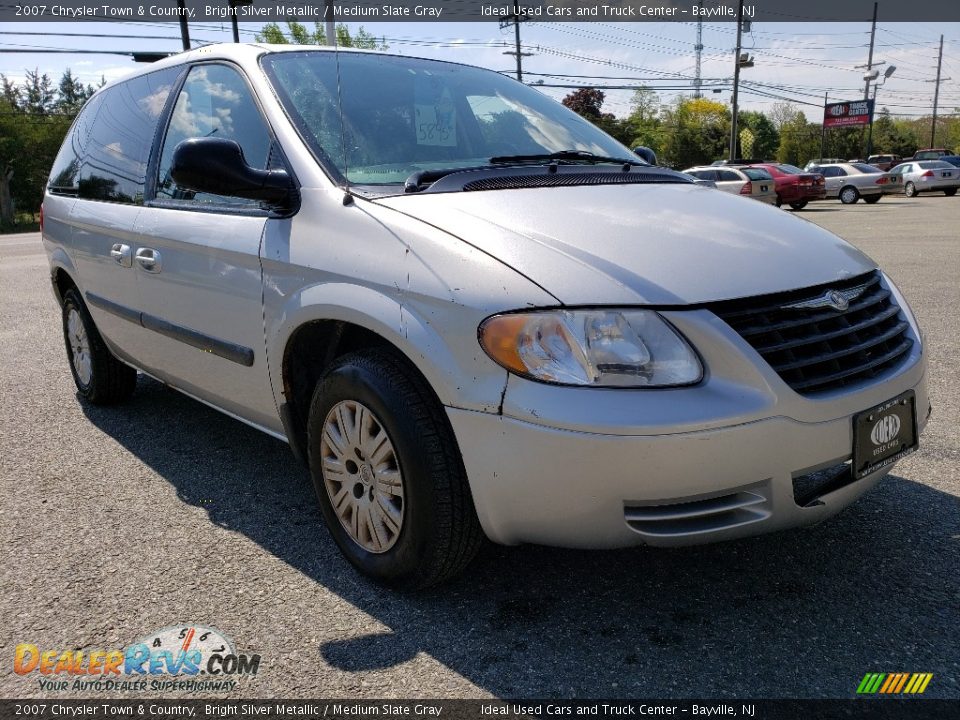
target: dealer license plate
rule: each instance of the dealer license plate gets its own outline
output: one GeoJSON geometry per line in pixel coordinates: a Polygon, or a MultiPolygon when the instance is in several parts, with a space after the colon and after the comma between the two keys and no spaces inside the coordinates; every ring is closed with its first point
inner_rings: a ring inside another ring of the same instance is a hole
{"type": "Polygon", "coordinates": [[[856,480],[879,470],[914,452],[918,446],[915,400],[915,393],[911,390],[897,397],[854,416],[853,475],[856,480]]]}

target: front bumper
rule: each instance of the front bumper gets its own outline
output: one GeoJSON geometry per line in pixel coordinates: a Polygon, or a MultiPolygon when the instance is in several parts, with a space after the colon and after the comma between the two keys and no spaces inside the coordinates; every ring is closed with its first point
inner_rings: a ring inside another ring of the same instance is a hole
{"type": "Polygon", "coordinates": [[[820,522],[848,505],[890,472],[890,466],[860,480],[817,486],[813,496],[807,492],[811,475],[851,460],[854,415],[909,390],[915,391],[918,432],[925,427],[930,408],[925,378],[925,362],[919,340],[902,367],[855,390],[811,399],[794,393],[758,356],[745,363],[750,352],[728,327],[705,312],[663,313],[697,347],[712,350],[704,359],[709,375],[696,387],[643,391],[556,387],[511,377],[504,395],[503,415],[446,408],[460,447],[480,521],[489,539],[504,544],[532,543],[577,548],[611,548],[645,544],[667,546],[712,542],[820,522]]]}
{"type": "MultiPolygon", "coordinates": [[[[464,450],[463,456],[481,523],[490,540],[504,544],[532,543],[575,548],[612,548],[638,545],[677,546],[719,541],[820,522],[849,505],[890,471],[890,467],[822,495],[801,508],[794,499],[794,479],[840,464],[852,456],[852,420],[847,417],[824,423],[804,423],[782,417],[700,432],[654,436],[618,436],[572,432],[483,413],[449,409],[448,415],[464,450]]],[[[916,385],[919,428],[925,425],[929,407],[925,383],[916,385]]]]}

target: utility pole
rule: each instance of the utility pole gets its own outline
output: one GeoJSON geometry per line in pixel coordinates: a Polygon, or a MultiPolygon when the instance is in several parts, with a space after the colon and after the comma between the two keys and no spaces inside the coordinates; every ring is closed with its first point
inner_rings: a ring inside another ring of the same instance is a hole
{"type": "Polygon", "coordinates": [[[520,31],[520,23],[526,19],[522,14],[518,13],[518,7],[515,5],[511,14],[501,19],[499,23],[501,29],[513,24],[515,33],[515,51],[506,51],[502,54],[515,56],[516,60],[516,73],[518,81],[523,82],[522,69],[522,57],[527,57],[532,55],[532,53],[521,52],[520,31]]]}
{"type": "Polygon", "coordinates": [[[335,25],[333,0],[325,0],[325,35],[326,45],[331,46],[336,46],[337,42],[335,25]]]}
{"type": "Polygon", "coordinates": [[[936,78],[935,83],[935,92],[934,96],[930,146],[932,149],[935,145],[936,125],[938,109],[939,89],[941,82],[950,78],[941,79],[941,75],[943,48],[943,42],[944,36],[941,34],[936,78]]]}
{"type": "Polygon", "coordinates": [[[735,57],[735,64],[733,88],[732,101],[732,120],[729,153],[729,161],[732,162],[736,160],[736,156],[738,128],[738,91],[741,62],[742,24],[742,20],[744,0],[739,0],[737,18],[737,27],[735,57]]]}
{"type": "MultiPolygon", "coordinates": [[[[824,120],[822,124],[821,133],[820,154],[819,159],[820,157],[821,162],[825,156],[825,137],[826,133],[825,120],[825,115],[824,120]]],[[[829,93],[825,92],[824,101],[824,112],[826,112],[826,107],[828,104],[828,94],[829,93]]]]}
{"type": "MultiPolygon", "coordinates": [[[[704,48],[702,41],[702,31],[703,27],[702,16],[698,11],[697,30],[696,43],[694,47],[695,51],[695,61],[694,94],[694,98],[701,98],[702,94],[701,90],[702,82],[701,66],[702,62],[702,52],[704,48]]],[[[698,9],[701,4],[698,1],[698,9]]]]}
{"type": "MultiPolygon", "coordinates": [[[[869,51],[866,69],[868,75],[872,69],[878,7],[878,3],[874,1],[869,51]]],[[[869,128],[865,154],[864,159],[868,158],[872,150],[872,136],[873,114],[871,111],[869,119],[869,128]]],[[[870,85],[871,81],[868,77],[865,82],[864,100],[870,101],[870,85]]]]}
{"type": "Polygon", "coordinates": [[[178,13],[182,43],[182,48],[185,52],[191,48],[185,4],[185,0],[177,0],[177,3],[179,14],[178,13]]]}

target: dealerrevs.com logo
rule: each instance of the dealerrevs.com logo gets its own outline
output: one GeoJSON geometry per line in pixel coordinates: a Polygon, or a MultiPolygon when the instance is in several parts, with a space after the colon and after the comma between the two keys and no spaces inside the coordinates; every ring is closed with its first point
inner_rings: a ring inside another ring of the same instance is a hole
{"type": "Polygon", "coordinates": [[[257,675],[261,655],[238,653],[230,639],[216,629],[195,624],[184,624],[167,627],[147,635],[123,649],[89,650],[42,649],[37,644],[23,643],[16,645],[14,656],[14,671],[18,676],[37,677],[41,691],[165,691],[178,690],[187,692],[229,690],[237,688],[237,677],[257,675]]]}

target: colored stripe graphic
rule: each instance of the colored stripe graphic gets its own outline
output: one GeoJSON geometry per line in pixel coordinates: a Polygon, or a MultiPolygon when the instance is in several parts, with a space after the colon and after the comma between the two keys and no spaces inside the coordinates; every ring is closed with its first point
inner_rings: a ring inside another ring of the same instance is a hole
{"type": "Polygon", "coordinates": [[[866,673],[856,690],[856,694],[923,694],[933,677],[933,673],[866,673]]]}

